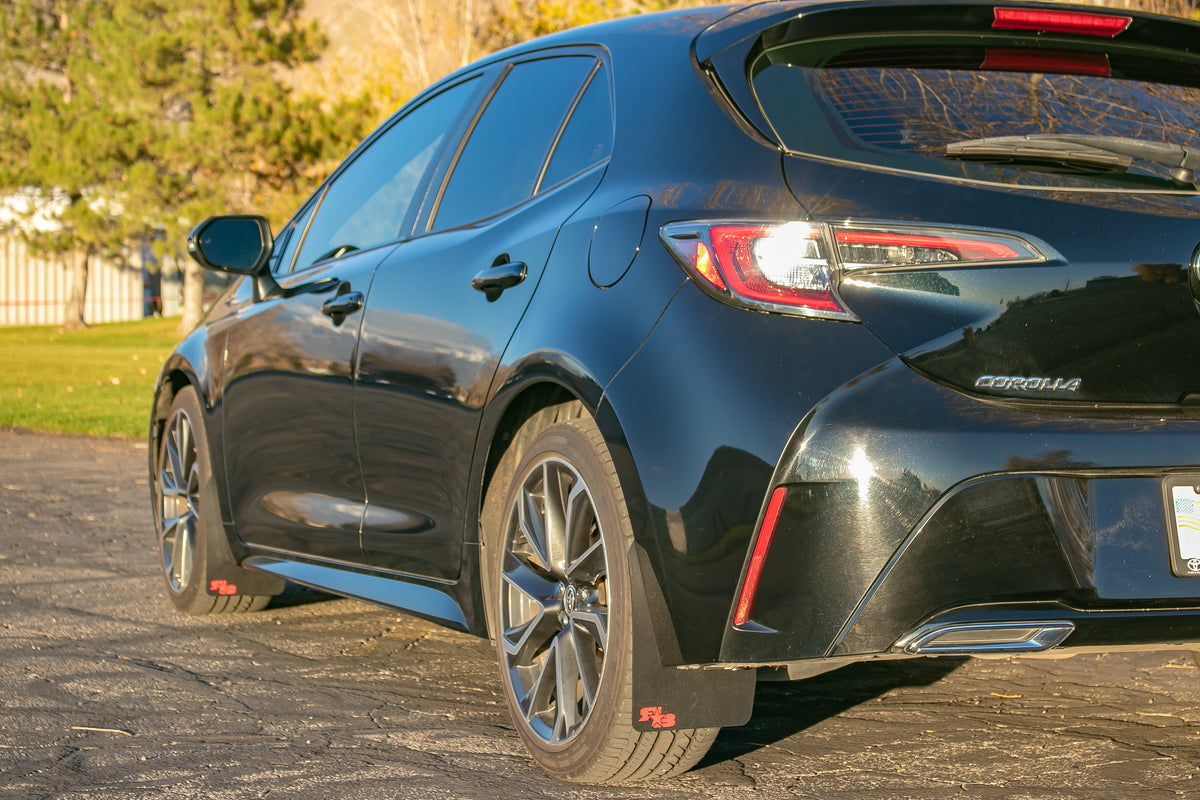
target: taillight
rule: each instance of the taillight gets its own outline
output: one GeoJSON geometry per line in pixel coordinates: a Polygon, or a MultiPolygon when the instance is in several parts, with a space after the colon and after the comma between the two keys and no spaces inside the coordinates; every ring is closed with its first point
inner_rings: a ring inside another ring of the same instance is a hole
{"type": "Polygon", "coordinates": [[[1004,29],[1060,33],[1069,33],[1113,37],[1125,31],[1132,22],[1132,17],[1128,16],[1078,11],[1010,8],[995,7],[993,28],[1004,29]]]}
{"type": "Polygon", "coordinates": [[[832,269],[821,227],[800,222],[774,226],[714,225],[709,230],[717,260],[728,288],[737,295],[755,301],[836,313],[845,312],[832,291],[832,269]]]}
{"type": "Polygon", "coordinates": [[[1035,247],[1019,237],[992,232],[947,230],[865,226],[861,227],[839,227],[834,232],[843,269],[850,271],[896,267],[917,267],[942,264],[956,266],[976,265],[990,263],[1044,261],[1045,257],[1035,247]]]}
{"type": "Polygon", "coordinates": [[[1048,260],[1041,250],[1021,237],[999,232],[888,224],[781,222],[701,221],[668,224],[662,228],[661,239],[676,258],[706,292],[731,304],[767,311],[846,320],[856,319],[837,294],[837,285],[845,275],[862,270],[912,269],[1003,263],[1033,263],[1048,260]]]}

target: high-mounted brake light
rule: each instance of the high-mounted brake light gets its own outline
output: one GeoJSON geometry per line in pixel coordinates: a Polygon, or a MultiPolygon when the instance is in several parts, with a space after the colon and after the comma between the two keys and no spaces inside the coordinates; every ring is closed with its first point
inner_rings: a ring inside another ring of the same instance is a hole
{"type": "Polygon", "coordinates": [[[1047,255],[1023,238],[1000,232],[893,224],[780,222],[698,221],[664,225],[660,239],[704,291],[726,302],[763,311],[847,320],[856,319],[837,295],[837,284],[845,274],[865,270],[939,267],[999,263],[1034,263],[1047,260],[1047,255]]]}
{"type": "Polygon", "coordinates": [[[1114,37],[1128,29],[1132,22],[1133,17],[1089,12],[1009,8],[995,7],[993,28],[1036,31],[1041,32],[1066,33],[1114,37]]]}

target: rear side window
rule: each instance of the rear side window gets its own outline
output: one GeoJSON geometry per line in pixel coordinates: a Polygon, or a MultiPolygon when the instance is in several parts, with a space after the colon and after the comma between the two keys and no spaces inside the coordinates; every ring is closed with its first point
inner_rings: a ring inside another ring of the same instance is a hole
{"type": "Polygon", "coordinates": [[[536,184],[568,112],[596,63],[596,59],[588,55],[548,58],[516,64],[507,74],[477,121],[458,158],[439,202],[432,229],[441,230],[456,227],[493,216],[523,202],[533,195],[536,184]]]}
{"type": "Polygon", "coordinates": [[[1053,151],[1040,154],[1030,146],[966,146],[981,139],[1022,136],[1047,137],[1094,136],[1123,138],[1200,150],[1200,65],[1193,59],[1166,58],[1109,43],[1067,40],[1057,43],[1008,35],[905,37],[876,36],[794,43],[766,50],[752,63],[752,85],[762,109],[788,150],[926,173],[1031,186],[1102,186],[1191,190],[1191,180],[1177,180],[1162,159],[1134,157],[1127,165],[1103,163],[1105,159],[1061,155],[1067,146],[1055,141],[1053,151]]]}
{"type": "Polygon", "coordinates": [[[608,158],[611,152],[613,132],[612,110],[606,70],[601,66],[589,83],[571,115],[554,150],[540,185],[540,189],[552,188],[608,158]]]}

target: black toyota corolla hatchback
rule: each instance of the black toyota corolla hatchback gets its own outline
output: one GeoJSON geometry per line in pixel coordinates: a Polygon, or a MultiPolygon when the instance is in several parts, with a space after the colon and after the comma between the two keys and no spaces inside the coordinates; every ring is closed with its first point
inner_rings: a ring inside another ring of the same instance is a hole
{"type": "Polygon", "coordinates": [[[208,268],[241,276],[166,362],[156,389],[150,437],[153,497],[167,593],[182,612],[203,613],[260,609],[288,580],[402,610],[495,640],[501,684],[520,736],[544,770],[563,779],[620,782],[672,775],[696,763],[721,727],[746,722],[759,676],[801,678],[867,658],[1176,646],[1200,641],[1200,24],[1160,17],[1071,6],[962,2],[767,2],[651,15],[569,31],[503,52],[458,71],[415,98],[351,154],[276,236],[260,217],[213,217],[191,233],[189,252],[208,268]]]}

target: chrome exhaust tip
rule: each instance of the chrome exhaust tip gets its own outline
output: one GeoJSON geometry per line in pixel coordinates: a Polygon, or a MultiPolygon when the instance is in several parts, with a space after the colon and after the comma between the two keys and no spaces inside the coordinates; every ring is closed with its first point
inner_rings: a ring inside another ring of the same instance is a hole
{"type": "Polygon", "coordinates": [[[1041,652],[1059,646],[1075,629],[1074,623],[1064,621],[1031,621],[1026,622],[976,623],[932,623],[921,627],[899,640],[894,647],[914,655],[944,655],[1013,654],[1041,652]]]}

